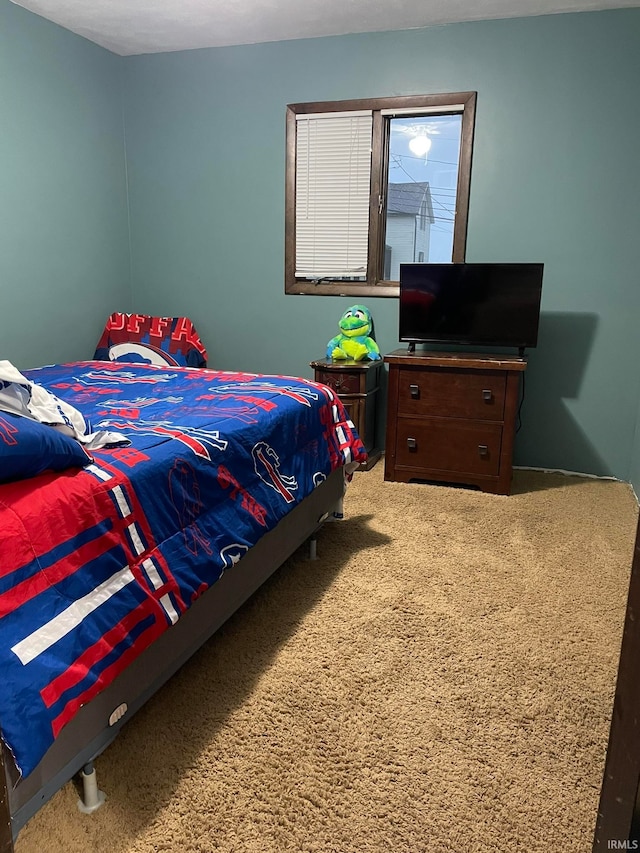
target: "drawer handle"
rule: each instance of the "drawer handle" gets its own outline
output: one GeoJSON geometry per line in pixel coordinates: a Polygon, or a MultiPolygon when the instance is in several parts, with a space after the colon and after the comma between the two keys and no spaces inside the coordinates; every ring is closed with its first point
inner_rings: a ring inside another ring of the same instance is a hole
{"type": "Polygon", "coordinates": [[[416,451],[417,449],[417,440],[414,438],[411,437],[407,438],[407,446],[410,451],[416,451]]]}
{"type": "Polygon", "coordinates": [[[415,399],[419,399],[420,395],[419,386],[414,384],[410,384],[412,385],[409,385],[409,389],[411,398],[415,399]]]}
{"type": "Polygon", "coordinates": [[[488,389],[484,389],[482,392],[482,396],[484,401],[489,402],[493,399],[493,395],[492,391],[488,389]]]}
{"type": "Polygon", "coordinates": [[[489,450],[487,445],[478,445],[478,450],[480,457],[485,458],[489,457],[489,450]]]}

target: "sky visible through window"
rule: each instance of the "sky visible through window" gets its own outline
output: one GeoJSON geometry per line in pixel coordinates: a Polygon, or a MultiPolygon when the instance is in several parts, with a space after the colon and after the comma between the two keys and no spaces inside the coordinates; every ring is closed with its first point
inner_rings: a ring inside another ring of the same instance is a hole
{"type": "Polygon", "coordinates": [[[462,115],[430,115],[393,118],[390,123],[389,172],[388,183],[429,182],[434,221],[431,225],[431,236],[428,262],[450,262],[452,258],[453,231],[462,121],[462,115]]]}

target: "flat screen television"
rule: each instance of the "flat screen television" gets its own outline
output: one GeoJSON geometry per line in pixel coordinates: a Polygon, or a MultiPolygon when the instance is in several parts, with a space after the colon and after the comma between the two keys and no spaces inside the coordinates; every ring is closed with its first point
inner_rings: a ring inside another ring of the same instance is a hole
{"type": "Polygon", "coordinates": [[[537,345],[543,272],[543,263],[413,263],[400,265],[399,328],[399,340],[408,342],[412,350],[416,343],[443,343],[485,346],[516,347],[520,351],[537,345]]]}

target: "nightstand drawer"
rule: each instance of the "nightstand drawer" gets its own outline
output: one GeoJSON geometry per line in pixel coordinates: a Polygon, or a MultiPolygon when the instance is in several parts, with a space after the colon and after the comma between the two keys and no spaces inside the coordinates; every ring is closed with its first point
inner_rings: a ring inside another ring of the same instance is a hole
{"type": "Polygon", "coordinates": [[[502,426],[497,424],[480,424],[465,420],[426,418],[419,419],[399,418],[397,427],[395,468],[412,468],[415,477],[420,477],[419,473],[431,471],[445,471],[468,474],[497,476],[499,469],[502,434],[502,426]]]}
{"type": "Polygon", "coordinates": [[[505,372],[487,371],[466,371],[451,369],[424,369],[400,368],[398,372],[398,414],[413,416],[435,416],[451,418],[470,418],[501,421],[504,415],[506,380],[505,372]]]}
{"type": "Polygon", "coordinates": [[[357,394],[361,392],[361,375],[353,372],[344,372],[332,370],[318,370],[316,374],[316,381],[326,385],[331,388],[339,394],[357,394]]]}
{"type": "Polygon", "coordinates": [[[353,423],[364,444],[367,451],[372,450],[373,439],[372,435],[367,433],[366,426],[366,410],[365,401],[359,398],[342,399],[342,401],[346,412],[349,418],[353,423]]]}

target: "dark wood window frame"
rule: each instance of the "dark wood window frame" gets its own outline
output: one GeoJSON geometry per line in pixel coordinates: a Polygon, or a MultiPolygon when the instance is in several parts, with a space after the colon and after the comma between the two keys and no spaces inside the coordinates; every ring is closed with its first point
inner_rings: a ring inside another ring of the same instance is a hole
{"type": "Polygon", "coordinates": [[[381,112],[414,110],[417,116],[422,109],[431,112],[440,107],[442,113],[459,113],[462,117],[460,154],[457,182],[456,208],[453,239],[453,262],[464,262],[465,258],[476,98],[475,91],[443,94],[291,104],[287,106],[286,119],[285,239],[285,293],[313,295],[391,296],[397,297],[400,283],[384,279],[384,218],[386,214],[383,192],[388,172],[388,154],[385,131],[386,121],[390,116],[381,112]],[[373,113],[371,184],[369,211],[368,262],[366,281],[313,281],[295,277],[296,236],[295,230],[296,146],[296,116],[300,114],[343,112],[370,109],[373,113]]]}

